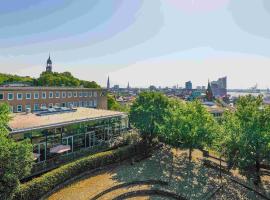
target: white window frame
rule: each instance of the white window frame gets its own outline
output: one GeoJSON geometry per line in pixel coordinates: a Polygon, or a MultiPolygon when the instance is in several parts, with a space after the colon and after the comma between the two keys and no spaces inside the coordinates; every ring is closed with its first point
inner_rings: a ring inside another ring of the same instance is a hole
{"type": "Polygon", "coordinates": [[[31,99],[31,95],[32,96],[31,93],[26,93],[25,95],[26,99],[27,99],[31,99]],[[30,95],[30,97],[28,98],[27,95],[30,95]]]}
{"type": "Polygon", "coordinates": [[[23,110],[23,108],[21,104],[19,105],[18,105],[17,106],[17,112],[20,112],[24,111],[23,110]],[[20,111],[19,111],[19,107],[20,106],[20,111]]]}
{"type": "Polygon", "coordinates": [[[97,105],[97,101],[98,100],[94,99],[93,107],[95,107],[96,109],[97,105]]]}
{"type": "Polygon", "coordinates": [[[92,91],[89,92],[89,97],[92,97],[92,91]]]}
{"type": "Polygon", "coordinates": [[[23,94],[21,93],[17,93],[17,99],[18,100],[22,100],[23,98],[23,94]],[[20,94],[21,96],[21,98],[18,97],[20,94]]]}
{"type": "Polygon", "coordinates": [[[54,98],[54,92],[52,91],[49,92],[49,97],[50,99],[54,98]]]}
{"type": "Polygon", "coordinates": [[[34,103],[34,111],[40,110],[39,109],[39,103],[34,103]]]}
{"type": "Polygon", "coordinates": [[[34,95],[34,99],[39,99],[39,92],[35,92],[34,95]],[[37,93],[37,98],[36,96],[37,93]]]}
{"type": "Polygon", "coordinates": [[[14,93],[8,93],[8,100],[14,100],[14,93]],[[9,98],[9,95],[12,95],[12,98],[9,98]]]}
{"type": "Polygon", "coordinates": [[[42,94],[42,99],[46,99],[46,95],[47,97],[46,92],[42,92],[42,94]],[[43,96],[44,95],[45,93],[45,96],[43,96]]]}
{"type": "Polygon", "coordinates": [[[25,111],[27,111],[28,107],[31,111],[31,105],[30,104],[26,104],[25,107],[25,111]]]}
{"type": "Polygon", "coordinates": [[[72,98],[72,92],[69,91],[68,94],[68,98],[72,98]]]}
{"type": "Polygon", "coordinates": [[[97,97],[97,91],[94,91],[94,97],[97,97]]]}
{"type": "Polygon", "coordinates": [[[60,93],[61,92],[57,91],[55,93],[55,98],[60,98],[60,93]]]}
{"type": "Polygon", "coordinates": [[[79,97],[83,97],[83,93],[81,92],[79,92],[79,97]]]}
{"type": "Polygon", "coordinates": [[[62,98],[66,98],[66,92],[62,92],[62,98]]]}
{"type": "Polygon", "coordinates": [[[77,92],[73,92],[73,97],[77,97],[77,92]]]}

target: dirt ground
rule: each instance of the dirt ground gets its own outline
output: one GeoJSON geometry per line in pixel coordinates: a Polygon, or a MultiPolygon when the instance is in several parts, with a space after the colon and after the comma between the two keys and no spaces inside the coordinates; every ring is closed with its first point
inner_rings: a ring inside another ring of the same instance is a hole
{"type": "MultiPolygon", "coordinates": [[[[176,193],[188,199],[209,199],[212,193],[220,187],[219,171],[204,166],[201,161],[202,155],[200,151],[193,151],[193,161],[189,163],[187,156],[187,151],[172,149],[168,147],[164,147],[154,153],[152,157],[133,164],[127,162],[93,174],[62,189],[52,195],[47,199],[52,200],[88,200],[93,199],[103,192],[113,187],[123,183],[129,183],[134,181],[157,180],[167,181],[168,185],[160,185],[156,184],[145,185],[143,184],[130,187],[125,187],[113,190],[108,192],[103,195],[99,196],[98,200],[110,200],[122,194],[133,191],[148,189],[159,189],[176,193]]],[[[225,177],[222,180],[223,188],[217,191],[211,199],[262,199],[260,196],[249,190],[233,182],[229,179],[225,177]]],[[[141,200],[150,199],[169,199],[155,196],[147,196],[143,197],[128,198],[131,199],[141,200]]],[[[270,182],[264,182],[265,185],[270,185],[270,182]]],[[[269,194],[270,194],[270,191],[264,191],[269,194]]]]}

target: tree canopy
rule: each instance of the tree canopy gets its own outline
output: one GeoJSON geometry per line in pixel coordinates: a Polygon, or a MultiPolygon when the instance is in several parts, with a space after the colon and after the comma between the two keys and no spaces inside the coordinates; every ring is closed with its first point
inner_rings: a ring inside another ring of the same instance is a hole
{"type": "Polygon", "coordinates": [[[236,104],[236,108],[237,108],[235,112],[226,113],[223,123],[224,134],[220,137],[219,141],[221,150],[230,162],[232,163],[241,170],[245,171],[248,169],[255,169],[256,175],[255,179],[258,183],[260,181],[259,174],[261,164],[264,160],[269,159],[270,149],[270,106],[263,105],[263,101],[262,96],[256,97],[249,95],[248,96],[240,97],[236,104]]]}
{"type": "Polygon", "coordinates": [[[130,109],[130,120],[133,125],[139,130],[142,135],[143,138],[146,139],[151,142],[152,138],[156,136],[157,136],[159,132],[160,124],[164,123],[165,118],[167,110],[169,105],[169,101],[167,97],[164,95],[160,93],[154,92],[142,92],[144,93],[140,93],[140,94],[132,105],[130,109]]]}
{"type": "Polygon", "coordinates": [[[8,134],[7,129],[7,125],[9,118],[9,107],[5,104],[1,104],[0,107],[0,199],[10,199],[18,187],[19,185],[19,180],[29,174],[31,169],[33,158],[32,149],[32,145],[26,140],[22,142],[16,142],[9,138],[7,134],[8,134]]]}

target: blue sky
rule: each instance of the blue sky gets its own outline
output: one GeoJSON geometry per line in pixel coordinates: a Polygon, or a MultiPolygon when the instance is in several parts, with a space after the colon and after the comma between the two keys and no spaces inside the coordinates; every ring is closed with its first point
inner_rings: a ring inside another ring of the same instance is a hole
{"type": "Polygon", "coordinates": [[[228,84],[230,88],[247,88],[257,84],[262,88],[270,87],[270,25],[270,0],[264,0],[147,0],[25,0],[2,0],[0,8],[0,71],[25,75],[38,76],[45,67],[45,63],[49,53],[51,54],[55,71],[70,71],[78,77],[87,80],[94,80],[105,86],[108,74],[112,82],[126,87],[128,80],[131,86],[148,86],[152,84],[163,86],[184,85],[185,81],[192,80],[195,85],[205,85],[208,79],[213,80],[221,76],[228,76],[228,84]]]}

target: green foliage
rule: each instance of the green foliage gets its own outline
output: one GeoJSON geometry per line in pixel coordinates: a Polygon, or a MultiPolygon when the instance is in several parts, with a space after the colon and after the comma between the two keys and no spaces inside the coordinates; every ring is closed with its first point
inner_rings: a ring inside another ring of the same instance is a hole
{"type": "Polygon", "coordinates": [[[191,158],[191,153],[193,149],[197,148],[202,149],[205,147],[209,147],[212,145],[218,131],[218,125],[213,117],[202,104],[198,101],[188,102],[184,103],[174,99],[171,103],[171,107],[169,110],[170,115],[167,115],[164,126],[162,128],[164,134],[165,132],[166,141],[171,144],[178,147],[180,146],[186,148],[190,148],[190,160],[191,158]]]}
{"type": "Polygon", "coordinates": [[[22,82],[26,83],[33,84],[35,79],[34,79],[30,77],[25,77],[14,75],[0,73],[0,84],[8,83],[17,82],[22,82]]]}
{"type": "Polygon", "coordinates": [[[86,88],[98,88],[100,87],[97,83],[93,81],[92,82],[76,79],[78,78],[73,77],[71,73],[69,72],[57,73],[59,72],[42,72],[42,73],[38,79],[37,80],[37,85],[40,86],[64,86],[75,87],[82,86],[86,88]]]}
{"type": "Polygon", "coordinates": [[[219,139],[221,150],[230,162],[242,170],[255,167],[256,170],[259,174],[260,166],[261,162],[267,159],[270,152],[270,107],[263,104],[262,96],[254,97],[250,95],[248,96],[240,97],[237,103],[237,108],[235,112],[227,113],[224,118],[223,127],[223,135],[219,139]]]}
{"type": "Polygon", "coordinates": [[[154,92],[142,92],[144,93],[140,93],[140,94],[132,105],[130,109],[130,120],[133,125],[139,130],[142,135],[143,138],[149,140],[150,143],[154,137],[157,136],[160,131],[160,125],[164,123],[164,121],[168,107],[169,107],[169,99],[164,95],[160,93],[154,92]]]}
{"type": "Polygon", "coordinates": [[[19,180],[25,176],[30,173],[32,163],[33,159],[32,150],[32,145],[27,141],[20,142],[16,142],[11,139],[7,135],[8,131],[7,130],[7,125],[9,118],[8,114],[9,114],[8,106],[3,103],[0,107],[0,166],[0,199],[10,199],[18,187],[19,185],[19,180]]]}
{"type": "Polygon", "coordinates": [[[58,185],[84,172],[100,167],[117,162],[127,159],[133,156],[137,153],[141,153],[137,150],[141,150],[143,148],[136,148],[136,146],[130,145],[132,146],[127,146],[114,150],[100,153],[86,157],[60,167],[47,173],[24,184],[22,184],[14,199],[31,200],[36,199],[40,199],[44,195],[49,192],[53,189],[58,185]]]}
{"type": "Polygon", "coordinates": [[[30,77],[25,77],[14,75],[4,74],[0,73],[0,84],[8,83],[19,82],[27,83],[34,86],[62,86],[73,87],[77,87],[81,86],[85,88],[100,88],[100,87],[96,82],[92,81],[90,81],[80,80],[72,76],[73,75],[69,72],[57,73],[59,72],[42,72],[39,78],[35,79],[30,77]]]}
{"type": "Polygon", "coordinates": [[[127,105],[122,105],[116,101],[115,97],[111,94],[108,94],[107,96],[107,100],[108,110],[112,110],[116,111],[127,112],[129,111],[129,106],[127,105]]]}

